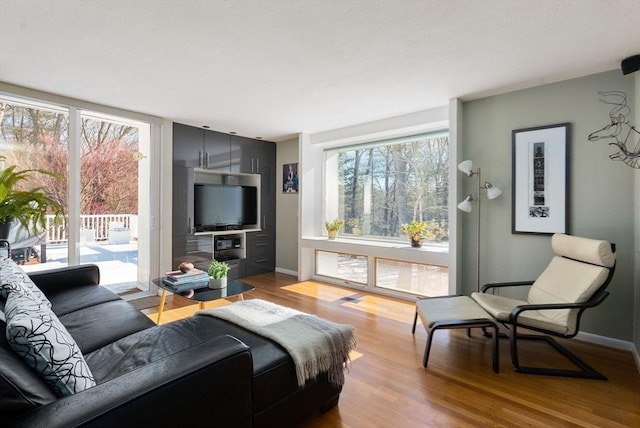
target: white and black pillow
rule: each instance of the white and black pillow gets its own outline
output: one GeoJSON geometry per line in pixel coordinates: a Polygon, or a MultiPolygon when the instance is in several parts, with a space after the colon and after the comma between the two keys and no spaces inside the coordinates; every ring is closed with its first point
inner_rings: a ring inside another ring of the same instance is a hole
{"type": "Polygon", "coordinates": [[[5,304],[6,326],[6,335],[9,343],[14,352],[49,385],[58,397],[68,396],[96,385],[94,378],[81,352],[73,338],[52,311],[22,294],[10,291],[5,304]]]}
{"type": "Polygon", "coordinates": [[[19,268],[11,259],[0,259],[0,299],[6,299],[10,291],[19,293],[31,298],[40,304],[44,305],[48,308],[52,307],[51,303],[38,287],[36,286],[26,273],[19,268]]]}

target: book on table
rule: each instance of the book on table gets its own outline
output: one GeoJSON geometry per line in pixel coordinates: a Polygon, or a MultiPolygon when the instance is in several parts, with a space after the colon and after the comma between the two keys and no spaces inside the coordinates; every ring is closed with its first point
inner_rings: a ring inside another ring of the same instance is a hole
{"type": "Polygon", "coordinates": [[[207,272],[194,268],[187,272],[178,271],[180,270],[167,272],[164,279],[170,283],[174,284],[174,285],[187,283],[197,281],[201,282],[205,280],[208,280],[209,276],[207,272]]]}
{"type": "Polygon", "coordinates": [[[209,283],[208,276],[206,280],[195,280],[177,284],[170,281],[165,278],[163,279],[163,283],[169,291],[176,292],[182,292],[190,290],[194,290],[202,288],[208,287],[209,283]]]}

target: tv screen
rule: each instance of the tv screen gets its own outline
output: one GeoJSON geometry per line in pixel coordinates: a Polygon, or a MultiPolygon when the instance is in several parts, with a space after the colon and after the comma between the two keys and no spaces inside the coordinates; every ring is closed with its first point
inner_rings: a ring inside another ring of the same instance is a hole
{"type": "Polygon", "coordinates": [[[194,195],[194,225],[197,231],[220,230],[247,225],[257,224],[257,188],[250,186],[235,186],[211,184],[195,184],[194,195]]]}

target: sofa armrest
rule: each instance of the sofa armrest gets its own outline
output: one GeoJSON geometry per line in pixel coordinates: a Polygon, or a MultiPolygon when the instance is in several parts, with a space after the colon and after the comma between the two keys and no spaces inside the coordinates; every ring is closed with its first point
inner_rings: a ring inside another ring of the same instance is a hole
{"type": "Polygon", "coordinates": [[[31,279],[36,285],[45,295],[49,292],[72,288],[87,285],[96,285],[100,283],[100,272],[98,266],[93,264],[84,264],[86,265],[72,266],[59,268],[42,271],[33,272],[28,274],[31,279]]]}
{"type": "Polygon", "coordinates": [[[231,336],[220,336],[141,367],[121,376],[29,412],[3,426],[21,426],[50,428],[75,426],[90,427],[138,426],[218,426],[249,427],[252,422],[252,358],[247,346],[231,336]]]}

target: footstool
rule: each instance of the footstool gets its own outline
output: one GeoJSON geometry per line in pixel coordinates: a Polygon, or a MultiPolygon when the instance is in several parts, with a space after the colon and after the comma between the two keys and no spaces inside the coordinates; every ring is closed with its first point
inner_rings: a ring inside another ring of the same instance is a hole
{"type": "Polygon", "coordinates": [[[439,329],[473,328],[480,327],[493,329],[492,339],[493,350],[492,354],[493,371],[499,373],[498,327],[494,319],[468,296],[445,296],[421,299],[416,302],[416,312],[411,333],[415,334],[416,323],[419,315],[427,333],[427,339],[423,361],[423,367],[427,367],[433,333],[439,329]]]}

